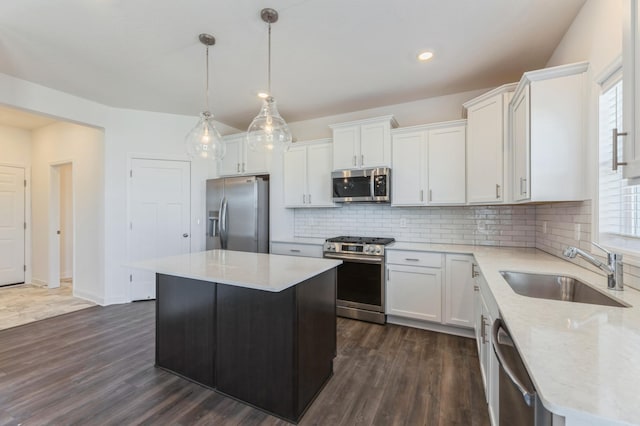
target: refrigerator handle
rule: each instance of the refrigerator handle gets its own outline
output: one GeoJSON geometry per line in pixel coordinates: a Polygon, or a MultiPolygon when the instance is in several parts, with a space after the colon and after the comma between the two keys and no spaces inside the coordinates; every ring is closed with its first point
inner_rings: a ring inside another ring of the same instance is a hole
{"type": "Polygon", "coordinates": [[[227,226],[228,228],[228,223],[227,210],[228,206],[226,197],[223,198],[221,202],[220,215],[219,225],[220,229],[220,241],[222,249],[227,249],[228,231],[227,226]]]}

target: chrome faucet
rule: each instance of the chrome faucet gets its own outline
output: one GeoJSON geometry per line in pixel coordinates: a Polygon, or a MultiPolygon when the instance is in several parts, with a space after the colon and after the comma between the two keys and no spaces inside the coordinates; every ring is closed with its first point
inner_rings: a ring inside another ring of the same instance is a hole
{"type": "Polygon", "coordinates": [[[570,246],[565,249],[563,253],[565,256],[572,259],[579,255],[587,261],[607,273],[608,283],[608,288],[615,290],[623,290],[623,271],[622,254],[612,253],[593,241],[592,244],[603,251],[607,254],[607,263],[602,262],[586,252],[578,248],[570,246]]]}

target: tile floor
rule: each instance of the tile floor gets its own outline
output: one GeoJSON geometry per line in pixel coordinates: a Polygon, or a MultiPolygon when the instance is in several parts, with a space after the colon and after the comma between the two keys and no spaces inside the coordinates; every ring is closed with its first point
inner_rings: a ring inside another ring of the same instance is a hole
{"type": "Polygon", "coordinates": [[[0,330],[2,330],[24,324],[94,306],[94,303],[72,296],[72,281],[63,281],[60,288],[52,289],[31,284],[24,284],[0,287],[0,330]]]}

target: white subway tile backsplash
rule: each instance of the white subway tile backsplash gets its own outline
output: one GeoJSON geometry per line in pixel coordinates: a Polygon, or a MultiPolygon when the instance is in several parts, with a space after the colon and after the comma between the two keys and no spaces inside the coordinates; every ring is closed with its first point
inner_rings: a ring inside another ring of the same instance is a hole
{"type": "Polygon", "coordinates": [[[529,206],[483,206],[399,208],[375,204],[347,204],[340,208],[330,209],[296,209],[294,216],[294,231],[296,237],[317,237],[324,238],[342,235],[377,236],[391,236],[401,241],[462,244],[473,244],[520,247],[535,247],[536,227],[536,209],[529,206]],[[401,226],[401,222],[407,226],[401,226]]]}

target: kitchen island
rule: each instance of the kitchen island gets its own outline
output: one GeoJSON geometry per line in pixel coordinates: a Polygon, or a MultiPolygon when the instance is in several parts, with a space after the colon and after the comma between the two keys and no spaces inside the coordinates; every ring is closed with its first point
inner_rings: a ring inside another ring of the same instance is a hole
{"type": "Polygon", "coordinates": [[[208,251],[134,263],[132,267],[154,271],[156,275],[156,366],[290,421],[297,422],[333,373],[333,359],[336,354],[335,290],[336,268],[341,261],[221,250],[208,251]]]}

